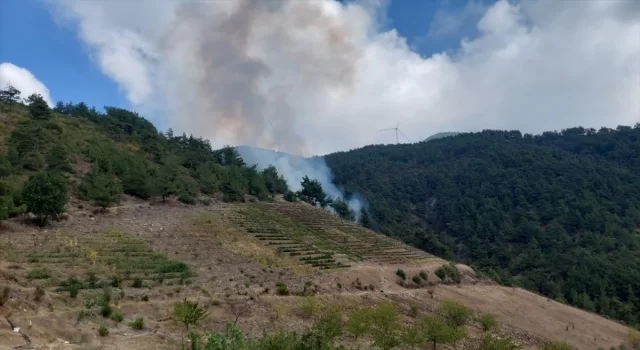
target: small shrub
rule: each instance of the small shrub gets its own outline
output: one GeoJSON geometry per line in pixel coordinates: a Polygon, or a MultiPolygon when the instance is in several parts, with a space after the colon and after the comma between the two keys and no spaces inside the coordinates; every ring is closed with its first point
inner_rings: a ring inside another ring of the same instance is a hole
{"type": "Polygon", "coordinates": [[[34,299],[36,302],[40,302],[44,296],[45,295],[45,291],[43,287],[41,286],[36,286],[36,288],[34,292],[34,299]]]}
{"type": "Polygon", "coordinates": [[[500,338],[496,337],[489,333],[486,333],[482,339],[480,345],[480,350],[515,350],[519,348],[511,339],[507,338],[500,338]]]}
{"type": "Polygon", "coordinates": [[[142,288],[142,279],[138,278],[135,278],[133,281],[131,286],[134,288],[142,288]]]}
{"type": "Polygon", "coordinates": [[[217,300],[212,300],[210,303],[211,306],[219,306],[221,305],[221,301],[216,299],[217,300]]]}
{"type": "Polygon", "coordinates": [[[179,201],[185,204],[194,205],[196,204],[196,198],[190,194],[184,192],[180,194],[178,198],[179,201]]]}
{"type": "Polygon", "coordinates": [[[123,280],[121,276],[113,276],[111,280],[111,286],[117,288],[118,288],[122,286],[122,282],[123,280]]]}
{"type": "Polygon", "coordinates": [[[9,286],[6,286],[2,287],[2,290],[0,294],[0,306],[3,306],[9,299],[10,292],[10,288],[9,286]]]}
{"type": "Polygon", "coordinates": [[[435,272],[436,276],[441,280],[444,280],[447,276],[446,269],[445,271],[444,267],[439,267],[435,272]]]}
{"type": "Polygon", "coordinates": [[[109,335],[109,330],[106,325],[102,325],[98,328],[98,332],[99,336],[104,337],[109,335]]]}
{"type": "Polygon", "coordinates": [[[200,321],[205,318],[208,314],[204,307],[200,306],[198,302],[194,302],[190,301],[185,298],[182,302],[177,303],[174,307],[174,316],[176,320],[182,322],[185,326],[186,330],[188,331],[190,325],[196,325],[200,321]]]}
{"type": "Polygon", "coordinates": [[[280,281],[279,281],[277,282],[276,283],[276,293],[279,295],[289,295],[289,291],[287,286],[284,282],[280,281]]]}
{"type": "Polygon", "coordinates": [[[338,289],[342,289],[342,284],[338,282],[337,285],[338,289]]]}
{"type": "Polygon", "coordinates": [[[107,318],[111,315],[112,311],[113,311],[111,306],[107,303],[103,303],[101,306],[101,310],[100,312],[102,316],[102,317],[107,318]]]}
{"type": "Polygon", "coordinates": [[[402,279],[403,281],[406,280],[406,274],[404,270],[400,269],[399,268],[396,272],[396,275],[402,279]]]}
{"type": "Polygon", "coordinates": [[[69,286],[69,290],[70,298],[71,298],[75,299],[77,296],[80,290],[81,289],[79,285],[75,284],[69,286]]]}
{"type": "Polygon", "coordinates": [[[141,330],[144,329],[144,318],[142,317],[138,317],[133,321],[129,322],[128,325],[132,328],[137,330],[141,330]]]}
{"type": "Polygon", "coordinates": [[[320,307],[320,305],[316,299],[312,296],[306,296],[301,303],[300,308],[303,317],[307,318],[311,318],[312,316],[316,314],[320,307]]]}
{"type": "Polygon", "coordinates": [[[98,281],[96,274],[93,272],[89,272],[88,275],[87,280],[87,284],[89,288],[96,288],[96,285],[98,281]]]}
{"type": "Polygon", "coordinates": [[[415,305],[411,305],[410,308],[410,313],[409,313],[411,317],[416,318],[418,316],[419,312],[419,310],[417,306],[415,305]]]}
{"type": "Polygon", "coordinates": [[[483,314],[478,315],[477,320],[481,325],[483,329],[483,331],[488,331],[494,328],[497,322],[496,319],[495,315],[487,313],[483,314]]]}
{"type": "Polygon", "coordinates": [[[422,282],[422,280],[420,276],[419,275],[415,275],[412,277],[412,281],[417,284],[421,284],[422,282]]]}
{"type": "Polygon", "coordinates": [[[357,339],[359,337],[368,333],[371,329],[372,315],[373,310],[367,307],[363,307],[358,309],[351,313],[345,325],[345,329],[353,336],[357,339]]]}
{"type": "Polygon", "coordinates": [[[45,268],[34,268],[28,273],[27,278],[30,279],[46,279],[51,277],[51,274],[49,270],[45,268]]]}
{"type": "Polygon", "coordinates": [[[473,312],[471,309],[459,303],[452,301],[444,300],[438,308],[438,313],[452,326],[457,327],[461,327],[465,325],[470,317],[472,316],[473,312]]]}
{"type": "Polygon", "coordinates": [[[117,323],[119,323],[123,321],[123,315],[121,313],[117,312],[112,312],[110,318],[112,320],[116,322],[117,323]]]}
{"type": "Polygon", "coordinates": [[[428,279],[428,274],[423,270],[422,269],[419,273],[420,278],[421,278],[425,281],[429,280],[428,279]]]}
{"type": "Polygon", "coordinates": [[[211,203],[211,201],[210,200],[205,198],[206,199],[201,199],[200,202],[202,204],[205,206],[209,206],[211,203]]]}
{"type": "Polygon", "coordinates": [[[145,302],[149,301],[149,296],[147,295],[143,295],[141,299],[141,300],[145,302]]]}

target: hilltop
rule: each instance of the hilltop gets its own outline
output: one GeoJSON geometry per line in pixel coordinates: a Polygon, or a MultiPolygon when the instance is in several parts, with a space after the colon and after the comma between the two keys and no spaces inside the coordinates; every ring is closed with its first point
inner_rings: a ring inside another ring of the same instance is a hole
{"type": "Polygon", "coordinates": [[[472,265],[493,279],[507,286],[519,286],[541,293],[547,297],[635,325],[640,323],[640,123],[634,127],[620,126],[616,129],[596,129],[574,128],[535,136],[514,131],[488,130],[412,144],[384,146],[369,146],[356,150],[332,154],[324,157],[335,175],[335,181],[347,190],[360,193],[370,202],[372,224],[382,232],[433,254],[472,265]]]}
{"type": "Polygon", "coordinates": [[[220,349],[336,349],[340,346],[365,349],[420,348],[427,344],[426,335],[437,337],[438,348],[493,349],[497,342],[517,344],[524,349],[544,348],[552,342],[580,349],[616,346],[629,343],[630,329],[616,322],[521,289],[502,286],[466,265],[455,263],[333,215],[317,207],[293,200],[283,177],[272,166],[261,170],[247,165],[234,149],[212,150],[208,141],[197,137],[158,132],[153,125],[134,112],[108,106],[102,114],[81,104],[59,104],[52,111],[34,96],[28,106],[17,102],[0,102],[0,205],[0,349],[35,349],[179,349],[184,341],[192,348],[203,348],[193,342],[245,342],[220,349]],[[60,182],[66,190],[64,208],[55,208],[45,221],[38,217],[45,214],[28,210],[34,189],[58,188],[60,182]],[[196,301],[204,314],[185,314],[188,328],[175,316],[176,305],[187,306],[196,301]],[[43,173],[52,186],[26,186],[43,173]]]}

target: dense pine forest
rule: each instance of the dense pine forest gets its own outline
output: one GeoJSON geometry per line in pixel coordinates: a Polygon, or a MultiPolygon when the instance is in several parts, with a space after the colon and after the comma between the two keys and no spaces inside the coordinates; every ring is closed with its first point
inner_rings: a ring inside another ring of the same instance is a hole
{"type": "Polygon", "coordinates": [[[552,298],[632,324],[640,324],[640,123],[634,127],[620,126],[615,129],[602,128],[598,130],[579,127],[535,136],[514,131],[487,130],[413,144],[383,146],[379,145],[328,155],[326,159],[335,176],[335,181],[349,191],[362,193],[369,201],[370,224],[376,229],[438,255],[470,264],[503,284],[521,286],[552,298]]]}
{"type": "Polygon", "coordinates": [[[270,200],[277,194],[287,193],[288,188],[285,180],[273,166],[260,171],[254,166],[247,166],[232,146],[214,151],[208,140],[184,135],[174,135],[172,131],[161,133],[148,121],[133,111],[107,106],[103,114],[83,103],[59,103],[51,110],[40,95],[32,95],[24,101],[20,101],[18,89],[8,87],[0,91],[0,221],[27,212],[37,214],[42,225],[63,211],[69,193],[102,208],[117,204],[124,194],[146,199],[153,198],[164,201],[170,195],[187,204],[207,203],[212,195],[221,195],[224,201],[244,201],[247,195],[256,200],[270,200]]]}

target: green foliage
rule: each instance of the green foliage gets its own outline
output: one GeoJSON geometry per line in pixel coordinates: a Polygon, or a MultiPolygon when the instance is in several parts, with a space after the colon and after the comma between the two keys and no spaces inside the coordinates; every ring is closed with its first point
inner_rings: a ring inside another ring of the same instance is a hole
{"type": "Polygon", "coordinates": [[[34,119],[46,119],[50,117],[51,111],[48,106],[42,95],[35,93],[27,97],[26,101],[25,101],[28,105],[29,112],[34,119]]]}
{"type": "Polygon", "coordinates": [[[448,277],[449,277],[454,281],[458,283],[461,281],[461,275],[458,268],[452,263],[447,263],[449,264],[445,264],[438,268],[435,272],[436,276],[438,277],[442,280],[444,280],[448,277]]]}
{"type": "Polygon", "coordinates": [[[108,302],[105,302],[103,301],[100,312],[103,318],[109,318],[111,315],[113,310],[111,306],[108,302]]]}
{"type": "Polygon", "coordinates": [[[340,199],[335,199],[331,205],[331,206],[335,211],[338,215],[340,217],[346,220],[352,221],[356,220],[353,214],[350,210],[346,202],[340,199]]]}
{"type": "Polygon", "coordinates": [[[188,331],[190,326],[195,325],[202,320],[207,317],[208,314],[203,306],[202,306],[197,302],[190,301],[185,298],[184,300],[175,304],[173,314],[174,318],[185,325],[185,329],[188,331]]]}
{"type": "Polygon", "coordinates": [[[300,309],[302,316],[306,318],[310,318],[316,314],[320,308],[320,304],[315,297],[311,296],[306,296],[302,301],[300,305],[300,309]]]}
{"type": "Polygon", "coordinates": [[[104,337],[109,335],[109,330],[107,326],[103,324],[98,328],[98,332],[99,336],[104,337]]]}
{"type": "Polygon", "coordinates": [[[360,307],[350,314],[348,319],[345,325],[345,330],[357,339],[359,337],[369,333],[371,328],[372,319],[371,318],[373,310],[367,307],[360,307]]]}
{"type": "Polygon", "coordinates": [[[10,292],[11,291],[9,286],[4,286],[1,288],[0,297],[0,306],[2,306],[9,300],[10,292]]]}
{"type": "Polygon", "coordinates": [[[276,285],[276,293],[279,295],[289,295],[289,290],[287,286],[284,282],[280,281],[277,281],[275,285],[276,285]]]}
{"type": "Polygon", "coordinates": [[[412,277],[412,281],[416,284],[421,284],[422,282],[422,280],[420,276],[419,275],[415,275],[412,277]]]}
{"type": "Polygon", "coordinates": [[[122,314],[116,311],[115,311],[111,313],[110,319],[118,323],[122,322],[124,318],[122,314]]]}
{"type": "Polygon", "coordinates": [[[132,328],[137,330],[141,330],[144,329],[144,318],[142,317],[137,317],[132,321],[127,324],[132,328]]]}
{"type": "Polygon", "coordinates": [[[179,195],[178,199],[180,202],[191,205],[195,205],[196,203],[196,198],[192,195],[188,193],[183,192],[179,195]]]}
{"type": "Polygon", "coordinates": [[[455,327],[461,327],[465,325],[473,314],[473,311],[469,308],[459,303],[452,301],[446,300],[442,301],[438,308],[438,314],[447,322],[451,325],[455,327]]]}
{"type": "Polygon", "coordinates": [[[403,281],[406,280],[406,276],[407,278],[405,271],[401,269],[397,269],[396,274],[399,278],[400,277],[403,281]]]}
{"type": "Polygon", "coordinates": [[[46,158],[47,167],[47,171],[52,172],[70,173],[72,169],[69,158],[69,154],[67,150],[63,144],[57,143],[59,144],[55,144],[49,153],[46,158]]]}
{"type": "Polygon", "coordinates": [[[82,180],[82,181],[78,188],[78,193],[83,199],[92,201],[96,205],[105,208],[112,204],[116,203],[120,198],[123,192],[122,183],[115,175],[105,172],[97,167],[94,167],[82,180]]]}
{"type": "Polygon", "coordinates": [[[1,90],[0,91],[0,101],[5,103],[14,104],[19,102],[20,101],[20,97],[21,91],[9,84],[8,84],[1,90]]]}
{"type": "Polygon", "coordinates": [[[312,328],[313,332],[317,334],[322,341],[322,342],[330,344],[334,342],[336,338],[342,334],[343,328],[342,313],[340,307],[337,305],[331,305],[323,310],[323,311],[315,321],[312,328]]]}
{"type": "Polygon", "coordinates": [[[374,345],[384,350],[391,349],[401,344],[401,338],[399,322],[400,319],[398,311],[393,303],[388,302],[377,305],[377,307],[373,309],[370,315],[371,317],[371,326],[370,331],[374,345]]]}
{"type": "Polygon", "coordinates": [[[496,325],[497,321],[495,315],[487,313],[477,315],[476,320],[481,324],[483,331],[489,331],[493,329],[496,325]]]}
{"type": "Polygon", "coordinates": [[[47,279],[51,277],[51,273],[48,269],[44,268],[38,268],[40,267],[32,269],[27,275],[27,279],[47,279]]]}
{"type": "Polygon", "coordinates": [[[292,191],[288,191],[284,194],[283,199],[289,202],[295,202],[297,199],[296,193],[292,191]]]}
{"type": "Polygon", "coordinates": [[[518,346],[514,344],[512,340],[508,338],[497,337],[487,332],[483,337],[479,346],[479,350],[515,350],[519,348],[518,346]]]}
{"type": "Polygon", "coordinates": [[[324,207],[332,202],[330,198],[326,194],[323,189],[322,186],[318,180],[311,180],[305,175],[301,183],[302,189],[297,194],[298,197],[307,202],[313,205],[318,205],[324,207]]]}
{"type": "Polygon", "coordinates": [[[22,194],[28,210],[33,213],[38,217],[38,222],[40,226],[46,225],[49,217],[54,217],[62,213],[67,202],[67,186],[65,178],[56,174],[48,172],[41,172],[30,176],[23,186],[22,194]]]}
{"type": "Polygon", "coordinates": [[[409,145],[370,146],[357,150],[329,155],[324,158],[334,174],[334,181],[345,189],[362,194],[370,204],[371,221],[381,232],[398,237],[415,246],[442,257],[473,265],[489,277],[507,285],[516,284],[554,299],[565,300],[570,304],[633,324],[640,322],[640,300],[636,297],[640,288],[640,237],[636,234],[640,223],[640,162],[637,156],[640,145],[640,126],[632,127],[619,126],[616,130],[575,128],[533,136],[514,131],[485,130],[479,133],[470,133],[409,145]]]}
{"type": "Polygon", "coordinates": [[[428,279],[428,274],[423,270],[422,269],[419,273],[420,278],[425,281],[429,280],[428,279]]]}

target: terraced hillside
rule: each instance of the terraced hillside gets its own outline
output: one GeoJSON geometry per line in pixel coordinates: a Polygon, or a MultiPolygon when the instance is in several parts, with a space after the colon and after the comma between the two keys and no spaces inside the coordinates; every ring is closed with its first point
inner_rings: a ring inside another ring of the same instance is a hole
{"type": "Polygon", "coordinates": [[[233,222],[280,253],[297,258],[303,263],[322,269],[336,269],[349,267],[351,263],[364,261],[397,264],[434,260],[433,256],[383,235],[379,234],[350,222],[337,218],[329,213],[302,203],[292,204],[288,203],[266,204],[256,203],[238,210],[232,217],[233,222]]]}
{"type": "MultiPolygon", "coordinates": [[[[346,316],[361,308],[393,303],[399,312],[398,336],[423,315],[433,315],[443,300],[455,300],[471,308],[476,314],[491,313],[497,317],[496,335],[512,338],[523,349],[538,349],[549,340],[568,342],[575,349],[607,348],[625,343],[628,329],[620,324],[519,289],[502,287],[476,276],[468,267],[458,264],[462,277],[458,281],[438,278],[435,271],[448,262],[335,217],[324,211],[302,203],[229,203],[214,202],[210,205],[185,205],[172,201],[152,204],[128,197],[128,202],[103,214],[93,214],[87,203],[74,202],[69,205],[67,220],[41,230],[15,219],[5,223],[0,231],[0,293],[2,304],[0,308],[0,350],[21,347],[61,349],[91,348],[110,349],[179,349],[184,326],[173,318],[173,305],[185,298],[199,302],[206,307],[209,315],[191,330],[220,332],[233,319],[245,333],[260,334],[284,329],[301,331],[309,327],[318,311],[337,304],[346,316]],[[97,331],[102,325],[109,329],[108,336],[100,337],[97,331]],[[142,329],[132,328],[133,321],[144,319],[142,329]],[[398,270],[405,271],[407,280],[398,277],[398,270]],[[110,307],[105,308],[103,301],[108,299],[110,307]]],[[[483,336],[481,326],[473,319],[466,327],[467,337],[457,344],[457,349],[476,349],[483,336]]],[[[339,338],[340,344],[378,350],[369,337],[355,339],[346,333],[339,338]]],[[[397,349],[416,349],[401,344],[397,349]]]]}

